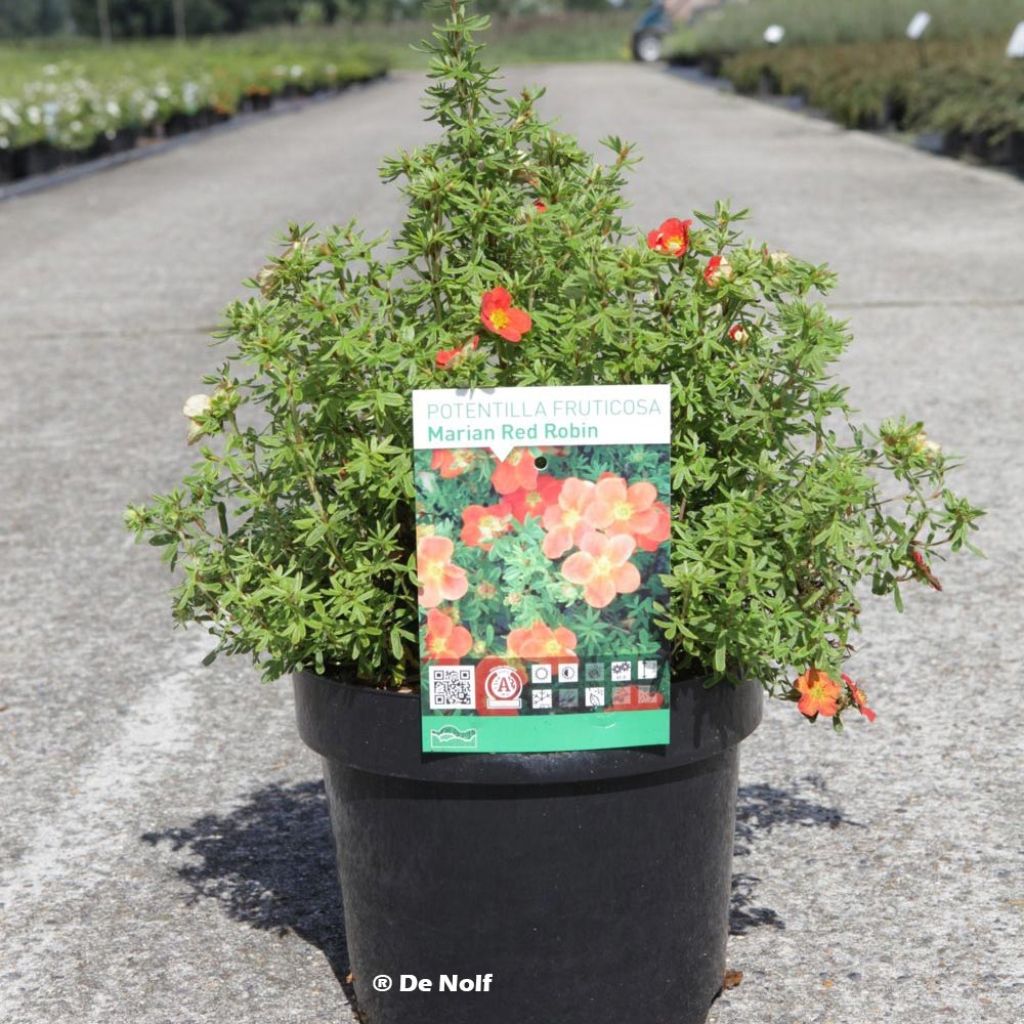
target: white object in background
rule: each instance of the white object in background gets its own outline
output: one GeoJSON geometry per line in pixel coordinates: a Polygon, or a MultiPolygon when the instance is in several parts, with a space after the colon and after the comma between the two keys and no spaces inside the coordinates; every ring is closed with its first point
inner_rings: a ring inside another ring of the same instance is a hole
{"type": "Polygon", "coordinates": [[[913,17],[907,27],[906,31],[906,35],[909,39],[916,40],[921,39],[931,23],[931,15],[925,11],[919,11],[913,17]]]}
{"type": "Polygon", "coordinates": [[[1007,47],[1006,54],[1007,58],[1024,58],[1024,21],[1021,21],[1015,28],[1007,47]]]}
{"type": "Polygon", "coordinates": [[[772,45],[776,45],[782,42],[785,35],[785,28],[776,24],[772,24],[766,28],[763,35],[764,41],[772,45]]]}

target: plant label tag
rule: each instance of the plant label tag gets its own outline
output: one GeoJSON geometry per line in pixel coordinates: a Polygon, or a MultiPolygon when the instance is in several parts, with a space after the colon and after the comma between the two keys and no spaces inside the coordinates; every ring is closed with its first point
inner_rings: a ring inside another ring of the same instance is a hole
{"type": "Polygon", "coordinates": [[[1024,21],[1017,24],[1012,34],[1007,47],[1006,56],[1013,59],[1020,59],[1024,58],[1024,21]]]}
{"type": "Polygon", "coordinates": [[[919,11],[913,16],[906,29],[906,37],[912,40],[918,40],[923,37],[931,22],[931,15],[925,11],[919,11]]]}
{"type": "Polygon", "coordinates": [[[671,395],[667,384],[413,391],[422,750],[461,753],[534,752],[662,745],[669,741],[670,649],[654,607],[668,600],[662,577],[669,572],[671,395]]]}

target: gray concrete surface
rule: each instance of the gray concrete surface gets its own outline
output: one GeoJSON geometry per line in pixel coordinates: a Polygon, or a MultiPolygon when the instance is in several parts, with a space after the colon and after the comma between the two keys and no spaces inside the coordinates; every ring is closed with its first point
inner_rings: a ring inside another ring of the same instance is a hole
{"type": "MultiPolygon", "coordinates": [[[[0,1020],[14,1024],[353,1021],[336,977],[346,966],[317,761],[296,739],[288,685],[262,686],[242,662],[200,668],[205,639],[171,632],[165,593],[168,578],[151,551],[135,549],[119,525],[121,506],[172,484],[190,461],[180,405],[218,358],[206,335],[288,220],[336,222],[357,214],[371,231],[396,225],[399,205],[373,173],[383,154],[427,139],[416,76],[401,76],[378,86],[0,206],[0,822],[0,1020]]],[[[633,221],[644,228],[726,196],[756,212],[749,229],[775,247],[832,263],[843,279],[833,307],[851,319],[858,339],[842,370],[866,421],[901,412],[926,418],[932,438],[968,457],[959,484],[991,511],[982,538],[989,559],[944,570],[945,594],[916,591],[903,618],[872,605],[855,669],[880,713],[875,726],[855,721],[842,739],[802,722],[791,705],[774,706],[744,751],[730,963],[745,979],[713,1007],[712,1024],[924,1024],[948,1021],[1017,1024],[1024,1016],[1020,674],[1022,485],[1018,383],[1024,370],[1024,187],[1017,181],[681,82],[648,67],[576,66],[531,69],[508,77],[549,84],[545,108],[590,144],[611,131],[637,140],[645,156],[631,188],[633,221]]]]}

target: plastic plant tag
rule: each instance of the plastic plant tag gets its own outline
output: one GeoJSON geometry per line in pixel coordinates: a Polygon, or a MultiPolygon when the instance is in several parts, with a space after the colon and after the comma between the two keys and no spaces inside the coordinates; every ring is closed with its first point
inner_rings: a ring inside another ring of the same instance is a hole
{"type": "Polygon", "coordinates": [[[423,751],[456,753],[537,752],[666,744],[669,737],[669,650],[654,609],[667,598],[661,576],[670,570],[670,388],[666,385],[607,386],[415,391],[413,401],[423,751]]]}
{"type": "Polygon", "coordinates": [[[922,38],[931,23],[931,14],[925,11],[919,11],[913,16],[906,29],[906,37],[912,40],[918,40],[922,38]]]}
{"type": "Polygon", "coordinates": [[[1007,58],[1014,59],[1020,59],[1024,58],[1024,20],[1016,25],[1007,46],[1006,54],[1007,58]]]}

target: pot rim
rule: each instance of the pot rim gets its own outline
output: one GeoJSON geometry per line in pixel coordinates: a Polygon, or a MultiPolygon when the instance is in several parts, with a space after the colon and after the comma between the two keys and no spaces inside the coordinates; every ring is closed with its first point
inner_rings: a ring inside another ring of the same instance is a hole
{"type": "Polygon", "coordinates": [[[401,693],[349,682],[343,678],[320,676],[306,670],[293,674],[297,722],[302,741],[321,756],[369,773],[427,782],[496,785],[534,785],[620,778],[658,773],[708,759],[733,746],[754,731],[763,716],[763,688],[752,679],[735,686],[725,682],[706,689],[704,676],[674,680],[671,687],[670,743],[658,746],[542,753],[428,753],[421,750],[421,703],[419,693],[401,693]]]}

